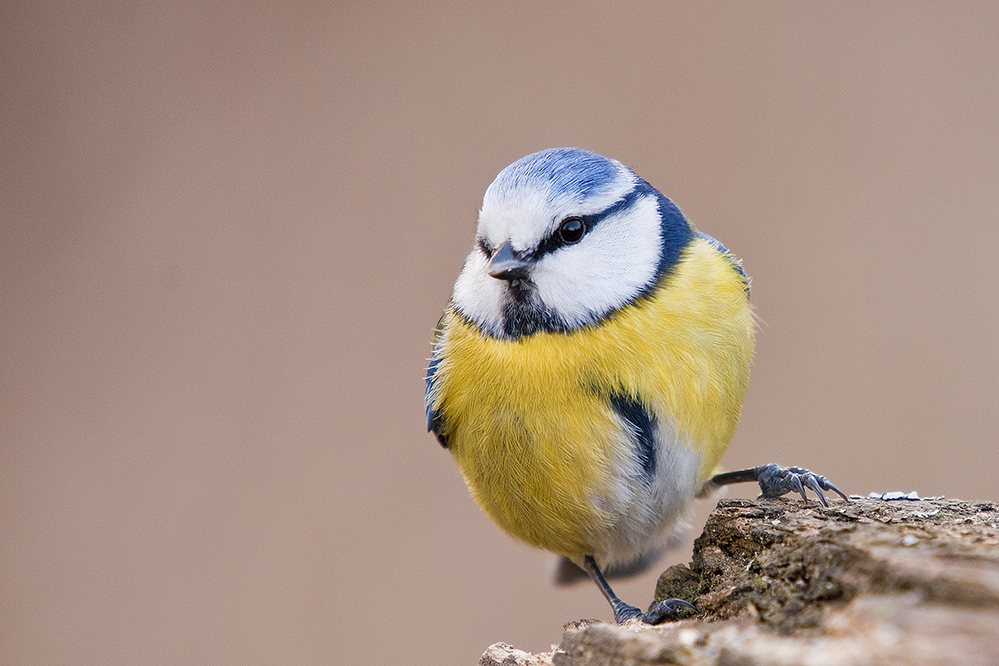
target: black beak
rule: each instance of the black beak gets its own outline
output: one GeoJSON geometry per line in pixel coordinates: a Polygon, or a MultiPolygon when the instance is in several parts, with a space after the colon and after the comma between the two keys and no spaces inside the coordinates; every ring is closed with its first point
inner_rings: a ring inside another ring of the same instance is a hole
{"type": "Polygon", "coordinates": [[[509,240],[500,246],[491,259],[487,271],[490,276],[503,280],[522,280],[528,277],[531,263],[516,257],[509,240]]]}

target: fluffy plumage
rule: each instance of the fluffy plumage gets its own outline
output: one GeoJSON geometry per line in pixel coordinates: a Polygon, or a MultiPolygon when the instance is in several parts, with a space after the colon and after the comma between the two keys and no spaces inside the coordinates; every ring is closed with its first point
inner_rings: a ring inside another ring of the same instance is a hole
{"type": "Polygon", "coordinates": [[[671,201],[620,163],[583,150],[562,147],[528,155],[504,169],[485,192],[474,243],[440,323],[427,378],[426,399],[428,426],[453,454],[476,501],[497,524],[515,538],[583,563],[589,556],[597,567],[625,566],[661,549],[719,462],[735,430],[747,382],[755,337],[746,278],[735,258],[715,239],[698,232],[671,201]]]}

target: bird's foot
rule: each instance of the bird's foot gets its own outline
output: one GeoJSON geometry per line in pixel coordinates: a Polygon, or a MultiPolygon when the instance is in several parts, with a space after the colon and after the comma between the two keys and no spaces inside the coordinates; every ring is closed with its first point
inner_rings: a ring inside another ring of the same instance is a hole
{"type": "Polygon", "coordinates": [[[679,599],[667,599],[654,604],[647,613],[643,613],[639,608],[622,603],[614,607],[615,621],[620,624],[629,619],[638,619],[646,624],[655,625],[671,621],[675,621],[689,617],[698,613],[697,608],[685,600],[679,599]]]}
{"type": "Polygon", "coordinates": [[[831,491],[842,497],[843,501],[849,501],[848,497],[825,477],[814,473],[804,468],[796,467],[787,467],[772,463],[755,468],[756,478],[762,491],[760,497],[767,498],[776,498],[793,491],[798,492],[803,499],[807,499],[805,488],[809,488],[815,493],[823,506],[828,506],[828,502],[822,490],[831,491]]]}

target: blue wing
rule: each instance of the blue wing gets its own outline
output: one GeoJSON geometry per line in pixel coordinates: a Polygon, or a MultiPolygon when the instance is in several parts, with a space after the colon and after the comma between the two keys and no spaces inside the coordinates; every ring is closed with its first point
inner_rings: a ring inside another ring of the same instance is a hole
{"type": "Polygon", "coordinates": [[[436,385],[436,372],[442,357],[441,349],[442,325],[444,314],[438,323],[435,333],[433,350],[426,376],[425,397],[425,405],[428,431],[433,432],[442,446],[447,449],[446,439],[443,434],[443,423],[440,413],[432,407],[436,385]]]}
{"type": "Polygon", "coordinates": [[[710,235],[697,231],[696,235],[700,238],[706,241],[718,250],[729,262],[732,266],[740,275],[748,298],[750,294],[750,286],[748,277],[741,265],[740,261],[719,241],[710,235]]]}

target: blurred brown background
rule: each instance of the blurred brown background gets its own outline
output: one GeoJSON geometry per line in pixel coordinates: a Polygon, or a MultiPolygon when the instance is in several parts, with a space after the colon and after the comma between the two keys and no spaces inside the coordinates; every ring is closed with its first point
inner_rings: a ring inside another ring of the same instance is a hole
{"type": "MultiPolygon", "coordinates": [[[[71,2],[4,2],[0,26],[0,658],[3,664],[473,664],[488,644],[502,640],[530,650],[547,649],[567,620],[611,615],[595,588],[553,589],[547,555],[510,541],[476,509],[448,455],[424,430],[423,377],[433,327],[470,245],[481,193],[501,167],[530,151],[573,144],[620,159],[677,201],[692,219],[744,259],[761,325],[756,363],[740,429],[725,461],[730,469],[772,461],[810,466],[853,493],[909,489],[973,500],[998,500],[999,290],[995,266],[999,237],[999,7],[993,3],[573,3],[71,2]]],[[[618,587],[625,599],[643,605],[650,601],[656,573],[618,587]]],[[[671,562],[689,559],[689,544],[669,554],[671,562]]]]}

